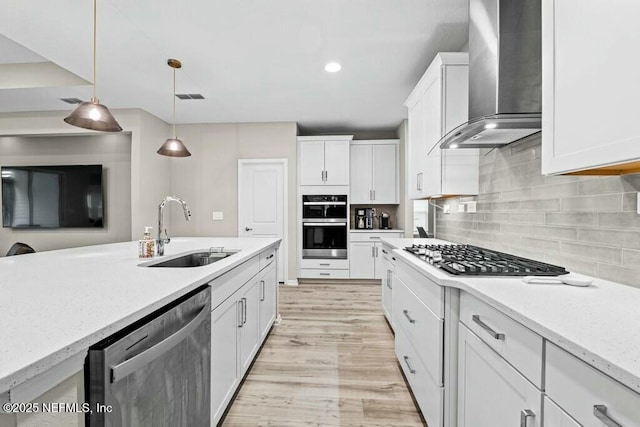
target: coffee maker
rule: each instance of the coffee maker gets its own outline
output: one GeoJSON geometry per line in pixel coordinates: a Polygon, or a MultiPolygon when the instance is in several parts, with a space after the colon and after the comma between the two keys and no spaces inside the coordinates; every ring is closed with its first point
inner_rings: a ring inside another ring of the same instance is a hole
{"type": "Polygon", "coordinates": [[[381,212],[381,213],[379,217],[379,228],[382,229],[390,229],[391,227],[390,221],[390,217],[389,213],[385,212],[381,212]]]}
{"type": "Polygon", "coordinates": [[[374,208],[357,208],[355,216],[355,229],[373,229],[373,221],[375,214],[374,208]]]}

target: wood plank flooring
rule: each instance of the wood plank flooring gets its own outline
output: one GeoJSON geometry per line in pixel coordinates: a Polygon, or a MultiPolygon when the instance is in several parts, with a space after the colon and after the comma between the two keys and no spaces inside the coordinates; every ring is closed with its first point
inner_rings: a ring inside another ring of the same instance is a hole
{"type": "Polygon", "coordinates": [[[223,426],[421,426],[423,424],[403,379],[394,354],[393,336],[382,314],[379,284],[315,283],[280,287],[280,311],[283,323],[274,327],[223,422],[223,426]]]}

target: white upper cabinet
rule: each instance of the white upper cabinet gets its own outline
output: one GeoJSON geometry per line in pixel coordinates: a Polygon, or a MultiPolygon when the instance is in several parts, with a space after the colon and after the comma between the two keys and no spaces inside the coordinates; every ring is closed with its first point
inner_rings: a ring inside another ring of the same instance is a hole
{"type": "Polygon", "coordinates": [[[398,140],[379,140],[377,141],[355,141],[351,142],[350,188],[351,204],[399,204],[399,169],[398,140]]]}
{"type": "Polygon", "coordinates": [[[353,136],[320,136],[318,137],[298,137],[298,169],[299,185],[349,185],[349,143],[353,136]]]}
{"type": "Polygon", "coordinates": [[[635,31],[640,13],[640,1],[612,0],[605,3],[597,0],[542,0],[542,7],[542,103],[543,115],[542,138],[542,173],[547,174],[559,174],[577,172],[588,174],[615,174],[640,172],[640,129],[637,125],[638,113],[640,58],[635,54],[640,44],[640,31],[635,31]]]}
{"type": "Polygon", "coordinates": [[[474,195],[478,193],[479,183],[479,149],[441,150],[438,143],[445,134],[467,121],[468,115],[468,53],[439,53],[414,89],[405,103],[408,109],[408,194],[411,199],[417,199],[455,195],[474,195]]]}

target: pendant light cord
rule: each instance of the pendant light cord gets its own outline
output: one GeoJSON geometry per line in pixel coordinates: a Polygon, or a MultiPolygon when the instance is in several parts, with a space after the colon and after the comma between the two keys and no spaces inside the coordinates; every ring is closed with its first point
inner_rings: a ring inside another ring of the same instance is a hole
{"type": "Polygon", "coordinates": [[[97,11],[97,0],[94,0],[93,21],[93,97],[95,100],[97,91],[96,86],[97,86],[96,77],[96,43],[97,11]]]}
{"type": "Polygon", "coordinates": [[[173,129],[174,139],[177,139],[176,130],[176,100],[176,95],[175,97],[176,91],[176,68],[172,67],[173,69],[173,129]]]}

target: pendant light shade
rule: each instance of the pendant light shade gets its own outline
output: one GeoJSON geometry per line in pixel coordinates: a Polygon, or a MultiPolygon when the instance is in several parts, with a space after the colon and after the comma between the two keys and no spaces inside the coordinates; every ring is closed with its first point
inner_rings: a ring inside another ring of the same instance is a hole
{"type": "Polygon", "coordinates": [[[118,132],[123,130],[110,112],[107,107],[99,103],[98,98],[91,98],[91,102],[83,102],[77,106],[75,110],[63,120],[67,123],[77,127],[98,131],[111,132],[118,132]]]}
{"type": "Polygon", "coordinates": [[[168,59],[167,63],[173,70],[173,138],[167,139],[157,151],[158,154],[171,157],[189,157],[191,154],[182,141],[176,137],[175,122],[175,85],[176,79],[175,74],[175,70],[181,68],[182,66],[181,62],[176,59],[168,59]]]}
{"type": "Polygon", "coordinates": [[[64,119],[65,122],[74,126],[86,129],[107,132],[117,132],[122,131],[122,128],[115,119],[107,107],[99,103],[96,93],[96,4],[97,0],[94,0],[93,19],[93,96],[90,102],[83,102],[76,107],[69,116],[64,119]]]}
{"type": "Polygon", "coordinates": [[[192,155],[180,139],[176,138],[168,138],[157,151],[157,153],[165,156],[176,157],[188,157],[192,155]]]}

